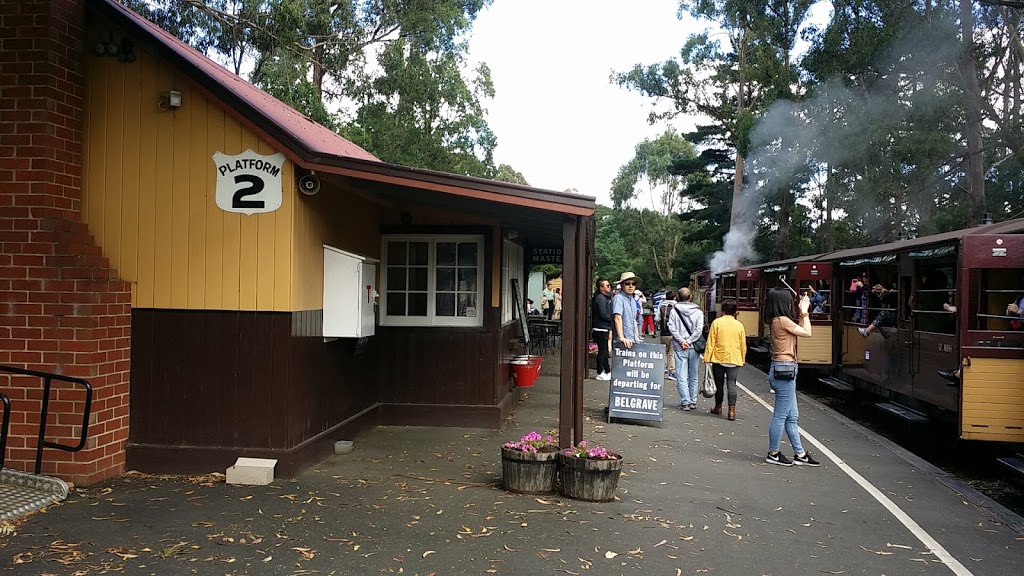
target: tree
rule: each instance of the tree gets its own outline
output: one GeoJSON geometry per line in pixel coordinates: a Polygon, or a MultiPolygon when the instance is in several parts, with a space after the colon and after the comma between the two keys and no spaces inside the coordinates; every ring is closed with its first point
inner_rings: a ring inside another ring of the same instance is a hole
{"type": "Polygon", "coordinates": [[[529,184],[523,175],[508,164],[500,164],[497,168],[494,178],[495,180],[512,183],[524,185],[528,186],[529,184]]]}
{"type": "Polygon", "coordinates": [[[386,161],[451,172],[488,177],[495,174],[492,157],[496,140],[486,121],[483,101],[494,96],[488,68],[482,64],[471,72],[463,69],[468,34],[478,13],[492,0],[270,0],[121,0],[197,48],[228,63],[237,75],[251,64],[250,81],[315,120],[337,130],[386,161]]]}
{"type": "Polygon", "coordinates": [[[683,205],[683,192],[686,182],[684,178],[672,172],[672,168],[679,158],[692,158],[696,156],[694,145],[669,128],[655,140],[646,139],[635,147],[634,157],[621,167],[612,184],[611,196],[615,209],[619,211],[623,237],[628,246],[635,246],[644,259],[651,263],[657,279],[663,284],[673,281],[676,275],[676,261],[683,247],[683,237],[694,225],[682,220],[677,213],[683,205]]]}

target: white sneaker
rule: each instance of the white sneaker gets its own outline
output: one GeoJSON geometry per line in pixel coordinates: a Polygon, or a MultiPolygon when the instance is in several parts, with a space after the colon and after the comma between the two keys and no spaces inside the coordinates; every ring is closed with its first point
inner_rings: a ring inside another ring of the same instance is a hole
{"type": "Polygon", "coordinates": [[[597,380],[610,381],[611,378],[610,373],[601,373],[603,374],[598,374],[597,379],[596,377],[597,380]]]}

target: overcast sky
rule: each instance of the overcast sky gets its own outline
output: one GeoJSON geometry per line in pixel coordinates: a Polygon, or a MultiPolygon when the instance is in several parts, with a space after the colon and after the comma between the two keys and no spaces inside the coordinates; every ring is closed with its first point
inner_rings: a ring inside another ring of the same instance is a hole
{"type": "MultiPolygon", "coordinates": [[[[667,128],[664,124],[652,126],[646,122],[652,100],[609,83],[611,72],[627,70],[635,64],[660,62],[677,55],[688,34],[698,30],[693,21],[683,23],[676,18],[677,0],[646,0],[626,3],[607,0],[496,0],[476,21],[471,40],[471,58],[486,62],[491,69],[497,97],[486,103],[488,121],[498,138],[495,162],[508,164],[523,174],[532,186],[555,190],[574,188],[609,205],[609,186],[619,167],[631,159],[635,145],[647,137],[655,137],[667,128]]],[[[685,119],[675,123],[679,130],[690,128],[693,122],[685,119]]]]}

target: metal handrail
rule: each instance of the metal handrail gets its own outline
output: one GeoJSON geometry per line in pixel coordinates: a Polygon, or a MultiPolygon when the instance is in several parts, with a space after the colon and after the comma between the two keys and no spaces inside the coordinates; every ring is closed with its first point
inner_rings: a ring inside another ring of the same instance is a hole
{"type": "Polygon", "coordinates": [[[0,401],[3,405],[3,417],[1,422],[0,420],[0,470],[2,470],[5,462],[6,446],[8,435],[10,419],[11,408],[9,399],[4,394],[0,393],[0,401]]]}
{"type": "MultiPolygon", "coordinates": [[[[70,452],[77,452],[85,447],[88,435],[88,429],[93,391],[91,384],[85,379],[56,374],[0,365],[0,372],[38,377],[43,379],[44,383],[35,466],[35,474],[41,474],[42,454],[44,448],[52,448],[70,452]],[[85,402],[80,436],[78,446],[69,446],[45,440],[45,435],[51,384],[53,380],[82,385],[85,390],[85,402]]],[[[9,409],[5,404],[5,419],[9,409]]]]}

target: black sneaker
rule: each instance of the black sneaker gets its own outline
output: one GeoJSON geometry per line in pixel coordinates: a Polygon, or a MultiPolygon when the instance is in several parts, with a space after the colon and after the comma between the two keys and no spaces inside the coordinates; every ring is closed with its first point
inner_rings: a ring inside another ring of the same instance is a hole
{"type": "Polygon", "coordinates": [[[766,457],[765,461],[768,463],[773,464],[784,466],[793,466],[793,462],[787,458],[780,452],[773,454],[769,453],[766,457]]]}
{"type": "Polygon", "coordinates": [[[937,370],[938,375],[943,379],[947,380],[949,386],[959,386],[960,380],[956,370],[937,370]]]}
{"type": "Polygon", "coordinates": [[[794,455],[793,464],[800,466],[804,466],[817,467],[821,464],[812,458],[810,454],[805,452],[804,456],[794,455]]]}

